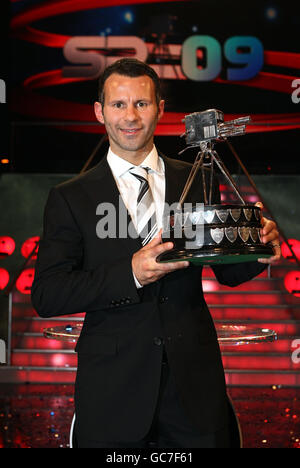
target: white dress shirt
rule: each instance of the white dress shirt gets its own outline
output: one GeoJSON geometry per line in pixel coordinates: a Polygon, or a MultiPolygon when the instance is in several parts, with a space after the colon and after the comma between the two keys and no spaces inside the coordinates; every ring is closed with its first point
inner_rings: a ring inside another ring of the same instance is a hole
{"type": "MultiPolygon", "coordinates": [[[[136,166],[116,155],[109,148],[107,159],[109,165],[112,171],[115,180],[124,203],[131,217],[135,227],[137,227],[136,221],[137,199],[140,187],[140,183],[135,176],[130,173],[130,169],[136,166]]],[[[154,199],[156,211],[156,217],[158,230],[162,227],[162,223],[165,195],[165,171],[163,159],[159,157],[155,145],[151,151],[140,165],[143,167],[149,167],[148,178],[149,185],[154,199]]]]}
{"type": "MultiPolygon", "coordinates": [[[[123,201],[130,215],[135,227],[137,228],[136,218],[137,204],[137,199],[140,187],[140,183],[136,177],[130,173],[130,169],[136,166],[113,153],[110,147],[107,156],[107,161],[109,165],[123,201]]],[[[158,231],[162,227],[163,214],[165,198],[165,169],[163,159],[158,155],[155,145],[140,165],[140,166],[150,168],[148,175],[148,182],[153,195],[155,206],[158,231]]],[[[134,274],[133,274],[137,287],[141,287],[134,274]]]]}

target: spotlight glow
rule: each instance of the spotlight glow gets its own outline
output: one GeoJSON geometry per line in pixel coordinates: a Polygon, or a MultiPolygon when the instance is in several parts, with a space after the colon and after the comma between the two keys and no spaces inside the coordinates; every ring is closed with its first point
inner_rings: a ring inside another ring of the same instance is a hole
{"type": "Polygon", "coordinates": [[[271,21],[276,20],[276,19],[278,16],[278,12],[276,8],[274,7],[268,7],[266,10],[266,15],[267,19],[271,21]]]}
{"type": "Polygon", "coordinates": [[[130,11],[128,11],[124,13],[124,18],[127,23],[132,24],[134,20],[134,17],[132,12],[130,11]]]}

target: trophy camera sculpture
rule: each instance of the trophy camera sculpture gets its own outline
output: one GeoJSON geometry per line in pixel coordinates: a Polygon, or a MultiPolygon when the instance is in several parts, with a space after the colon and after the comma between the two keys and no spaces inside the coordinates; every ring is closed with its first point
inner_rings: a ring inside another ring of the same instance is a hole
{"type": "Polygon", "coordinates": [[[201,112],[195,112],[185,117],[185,137],[188,147],[201,147],[197,155],[176,208],[164,217],[164,221],[162,238],[164,242],[173,241],[173,249],[162,254],[158,258],[158,262],[189,261],[195,264],[238,263],[240,262],[255,261],[259,258],[269,257],[273,255],[272,246],[263,244],[260,237],[261,221],[261,208],[250,204],[246,204],[229,172],[214,149],[214,142],[224,141],[230,136],[243,135],[250,117],[244,117],[224,123],[224,114],[215,108],[201,112]],[[219,169],[233,188],[241,204],[212,204],[213,183],[215,166],[219,169]],[[184,204],[186,197],[199,170],[202,170],[203,203],[197,203],[187,210],[184,204]]]}

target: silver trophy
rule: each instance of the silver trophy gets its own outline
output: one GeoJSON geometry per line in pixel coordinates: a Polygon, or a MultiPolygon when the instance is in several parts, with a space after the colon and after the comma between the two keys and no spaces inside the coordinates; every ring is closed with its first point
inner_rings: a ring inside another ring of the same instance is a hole
{"type": "Polygon", "coordinates": [[[196,147],[200,148],[181,195],[178,206],[178,212],[165,218],[162,238],[164,242],[171,241],[174,245],[173,249],[160,255],[157,260],[161,262],[179,261],[188,260],[196,264],[236,263],[251,261],[255,261],[260,258],[273,256],[272,246],[263,244],[260,237],[261,221],[261,209],[253,205],[246,204],[235,182],[214,148],[214,143],[225,141],[230,137],[245,134],[246,126],[251,120],[249,116],[243,117],[230,121],[224,122],[224,115],[220,110],[210,109],[202,112],[196,112],[186,116],[184,120],[186,130],[184,135],[188,146],[184,149],[196,147]],[[238,198],[240,203],[236,204],[212,204],[214,172],[216,167],[220,170],[232,187],[238,198]],[[202,171],[203,202],[194,204],[189,212],[183,211],[184,203],[198,171],[202,171]]]}

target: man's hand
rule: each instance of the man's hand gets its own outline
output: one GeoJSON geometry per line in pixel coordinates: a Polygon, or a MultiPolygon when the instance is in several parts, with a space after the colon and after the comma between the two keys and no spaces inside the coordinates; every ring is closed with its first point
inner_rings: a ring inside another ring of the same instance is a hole
{"type": "MultiPolygon", "coordinates": [[[[281,250],[280,246],[279,235],[276,223],[262,216],[261,219],[262,227],[260,233],[262,242],[266,244],[267,243],[271,243],[274,252],[274,256],[267,258],[258,259],[258,262],[265,263],[273,263],[279,260],[281,256],[281,250]]],[[[263,205],[260,201],[254,205],[262,209],[263,209],[263,205]]]]}
{"type": "Polygon", "coordinates": [[[171,242],[162,243],[161,237],[162,233],[162,229],[157,236],[149,243],[134,254],[132,258],[132,266],[133,272],[136,278],[141,285],[144,286],[158,280],[166,274],[176,270],[183,269],[189,266],[189,262],[185,261],[172,262],[168,263],[158,263],[156,259],[158,255],[173,248],[173,243],[171,242]]]}

